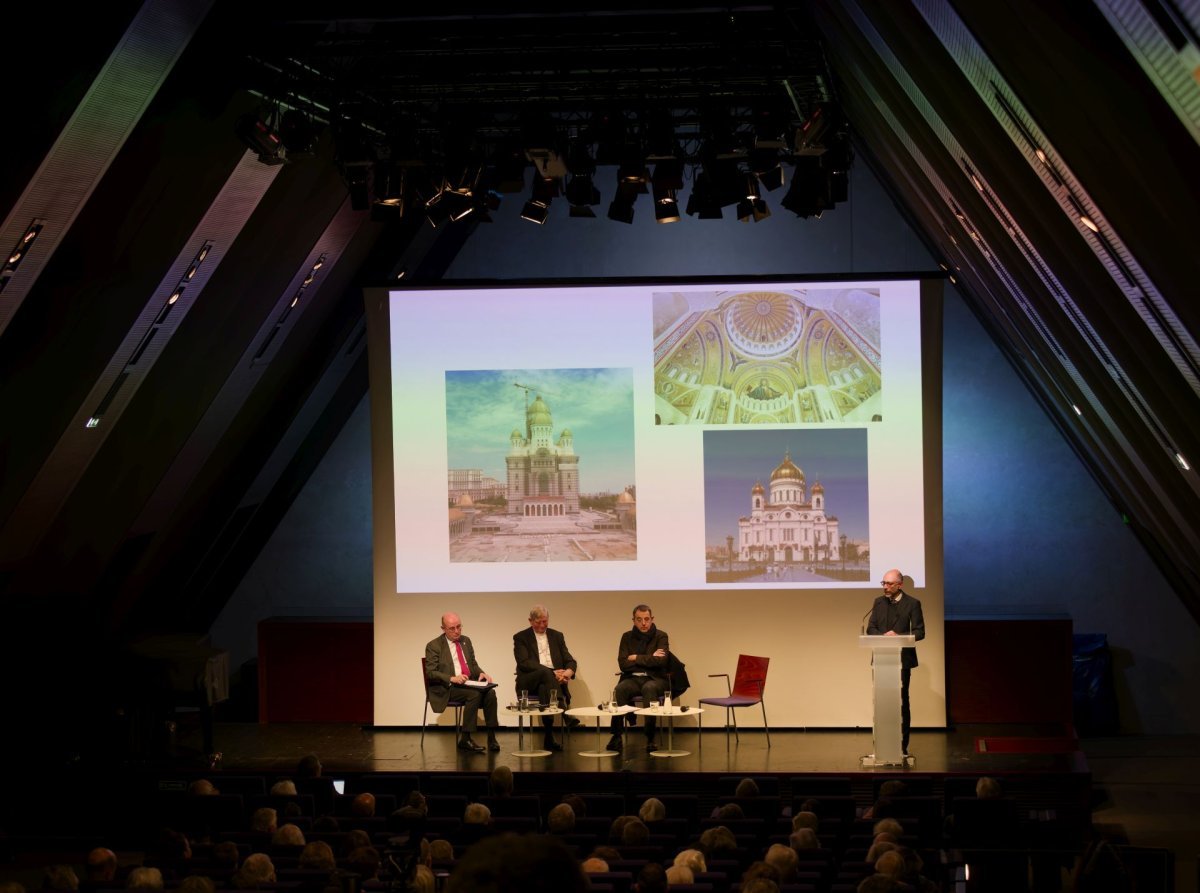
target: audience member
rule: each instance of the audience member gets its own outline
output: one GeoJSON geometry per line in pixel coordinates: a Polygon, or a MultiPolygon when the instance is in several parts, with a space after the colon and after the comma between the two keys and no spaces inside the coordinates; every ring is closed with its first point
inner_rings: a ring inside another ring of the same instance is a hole
{"type": "Polygon", "coordinates": [[[1000,784],[993,778],[984,776],[978,779],[975,790],[975,794],[978,799],[999,799],[1002,795],[1000,784]]]}
{"type": "Polygon", "coordinates": [[[343,845],[343,856],[347,856],[355,850],[361,848],[370,847],[371,843],[370,835],[365,831],[361,829],[351,829],[346,835],[343,845]]]}
{"type": "Polygon", "coordinates": [[[0,881],[0,893],[27,893],[24,885],[16,881],[0,881]]]}
{"type": "Polygon", "coordinates": [[[898,883],[892,878],[886,875],[875,874],[863,879],[859,884],[857,888],[857,893],[889,893],[898,889],[898,883]]]}
{"type": "Polygon", "coordinates": [[[706,860],[710,862],[716,859],[736,859],[738,855],[738,849],[736,839],[732,832],[724,825],[707,828],[701,834],[699,840],[699,849],[704,853],[706,860]]]}
{"type": "Polygon", "coordinates": [[[316,754],[311,753],[302,757],[297,765],[296,776],[303,779],[320,777],[323,769],[321,762],[316,754]]]}
{"type": "Polygon", "coordinates": [[[639,871],[633,888],[639,893],[667,893],[668,880],[663,866],[655,862],[648,862],[639,871]]]}
{"type": "Polygon", "coordinates": [[[819,829],[819,818],[818,814],[809,810],[800,810],[792,817],[792,828],[793,832],[797,831],[803,828],[809,829],[816,833],[819,829]]]}
{"type": "Polygon", "coordinates": [[[821,846],[820,841],[815,832],[811,828],[803,827],[791,833],[789,840],[789,845],[794,851],[819,849],[821,846]]]}
{"type": "Polygon", "coordinates": [[[419,791],[413,790],[407,796],[404,805],[405,807],[418,810],[423,815],[428,815],[428,804],[424,795],[419,791]]]}
{"type": "Polygon", "coordinates": [[[575,814],[571,806],[566,803],[559,803],[551,809],[547,817],[547,830],[553,834],[566,834],[574,831],[576,819],[575,814]]]}
{"type": "Polygon", "coordinates": [[[430,842],[430,859],[432,864],[437,865],[451,865],[454,861],[454,850],[452,845],[449,840],[439,838],[430,842]]]}
{"type": "Polygon", "coordinates": [[[351,803],[350,811],[352,816],[359,818],[369,818],[374,816],[376,803],[374,795],[368,792],[362,792],[355,796],[351,803]]]}
{"type": "Polygon", "coordinates": [[[276,881],[276,873],[274,864],[268,855],[264,853],[251,853],[244,861],[232,878],[231,886],[236,889],[256,889],[263,886],[275,885],[276,881]]]}
{"type": "Polygon", "coordinates": [[[892,878],[899,881],[905,870],[904,858],[894,844],[881,844],[876,845],[886,845],[892,848],[880,854],[875,860],[871,859],[869,853],[866,861],[874,863],[875,872],[892,878]]]}
{"type": "Polygon", "coordinates": [[[672,865],[666,869],[666,879],[668,887],[683,884],[691,884],[695,883],[694,871],[685,865],[672,865]]]}
{"type": "Polygon", "coordinates": [[[287,779],[281,779],[273,784],[269,792],[271,796],[297,796],[298,792],[294,781],[287,779]]]}
{"type": "Polygon", "coordinates": [[[745,818],[744,812],[742,808],[739,804],[730,802],[718,807],[715,813],[714,817],[721,821],[739,821],[745,818]]]}
{"type": "Polygon", "coordinates": [[[223,876],[231,876],[239,868],[240,856],[237,844],[232,841],[222,841],[213,845],[210,858],[210,863],[215,872],[223,876]]]}
{"type": "Polygon", "coordinates": [[[780,875],[776,867],[762,860],[758,860],[753,862],[747,867],[742,876],[743,889],[747,883],[757,878],[766,878],[778,885],[781,881],[780,875]]]}
{"type": "Polygon", "coordinates": [[[872,833],[877,837],[880,833],[890,833],[897,842],[904,836],[904,829],[901,823],[893,818],[889,817],[881,819],[874,824],[872,833]]]}
{"type": "Polygon", "coordinates": [[[785,884],[793,883],[797,880],[799,869],[799,860],[794,849],[789,846],[781,844],[773,844],[768,849],[764,857],[764,861],[775,868],[780,876],[780,883],[785,884]]]}
{"type": "Polygon", "coordinates": [[[157,855],[164,863],[174,864],[190,860],[192,856],[191,844],[186,835],[171,829],[162,829],[157,842],[157,855]]]}
{"type": "Polygon", "coordinates": [[[140,866],[132,869],[127,879],[126,888],[132,890],[162,890],[164,886],[164,880],[160,868],[140,866]]]}
{"type": "Polygon", "coordinates": [[[490,809],[484,804],[476,802],[468,804],[464,812],[463,823],[467,825],[489,825],[492,819],[490,809]]]}
{"type": "Polygon", "coordinates": [[[189,785],[188,794],[196,796],[210,796],[219,795],[220,791],[208,779],[196,779],[189,785]]]}
{"type": "Polygon", "coordinates": [[[511,796],[514,790],[514,780],[513,773],[510,767],[506,765],[498,765],[491,771],[489,778],[489,793],[494,798],[505,798],[511,796]]]}
{"type": "Polygon", "coordinates": [[[535,835],[508,836],[487,838],[469,849],[450,874],[444,893],[584,893],[589,889],[586,877],[566,847],[555,838],[535,835]]]}
{"type": "Polygon", "coordinates": [[[382,862],[378,850],[371,846],[357,847],[346,859],[346,866],[349,871],[359,876],[361,882],[373,880],[378,877],[382,862]]]}
{"type": "Polygon", "coordinates": [[[334,854],[329,844],[324,841],[313,841],[306,844],[298,859],[298,867],[302,869],[333,871],[336,867],[336,862],[334,854]]]}
{"type": "Polygon", "coordinates": [[[208,876],[192,874],[184,878],[180,883],[177,889],[179,893],[215,893],[216,885],[214,881],[208,876]]]}
{"type": "Polygon", "coordinates": [[[324,833],[335,833],[340,831],[340,823],[337,817],[332,815],[323,815],[314,819],[311,826],[313,832],[324,833]]]}
{"type": "Polygon", "coordinates": [[[585,874],[600,873],[606,873],[610,870],[608,862],[603,859],[593,856],[585,859],[581,865],[582,870],[585,874]]]}
{"type": "Polygon", "coordinates": [[[267,834],[273,834],[277,829],[278,816],[276,809],[269,807],[262,807],[255,810],[251,819],[251,830],[257,832],[267,834]]]}
{"type": "Polygon", "coordinates": [[[110,849],[102,847],[97,847],[90,850],[86,858],[85,871],[85,881],[89,885],[98,887],[111,882],[115,879],[118,865],[117,858],[114,852],[110,849]]]}
{"type": "Polygon", "coordinates": [[[759,787],[754,779],[750,777],[744,777],[738,784],[735,790],[735,796],[739,798],[746,799],[754,798],[759,796],[759,787]]]}
{"type": "Polygon", "coordinates": [[[306,842],[303,832],[297,825],[290,823],[280,826],[272,836],[271,842],[274,846],[297,847],[301,847],[305,846],[306,842]]]}
{"type": "Polygon", "coordinates": [[[61,864],[55,864],[44,867],[43,889],[63,893],[75,893],[79,888],[79,879],[71,865],[61,864]]]}
{"type": "Polygon", "coordinates": [[[621,846],[626,847],[637,847],[644,846],[649,843],[650,831],[647,825],[640,818],[632,817],[624,824],[621,834],[621,846]]]}
{"type": "Polygon", "coordinates": [[[864,860],[874,864],[886,853],[892,852],[900,849],[899,845],[893,841],[876,839],[868,850],[864,860]]]}
{"type": "Polygon", "coordinates": [[[601,859],[611,864],[622,859],[621,854],[615,847],[607,845],[598,845],[593,850],[590,856],[601,859]]]}
{"type": "Polygon", "coordinates": [[[654,823],[661,822],[666,819],[666,808],[662,801],[656,798],[651,797],[644,801],[639,809],[638,815],[641,821],[648,825],[654,823]]]}
{"type": "Polygon", "coordinates": [[[413,877],[409,880],[408,893],[435,893],[436,889],[436,879],[434,874],[430,867],[422,864],[415,865],[413,877]]]}
{"type": "Polygon", "coordinates": [[[705,856],[699,849],[686,849],[679,852],[674,858],[673,863],[676,866],[685,866],[691,869],[695,873],[702,873],[707,871],[705,856]]]}
{"type": "Polygon", "coordinates": [[[740,893],[780,893],[780,887],[775,881],[767,877],[760,876],[742,884],[740,889],[740,893]]]}
{"type": "Polygon", "coordinates": [[[610,842],[617,843],[621,843],[624,826],[631,821],[636,820],[637,816],[625,815],[615,817],[610,826],[608,838],[610,842]]]}
{"type": "Polygon", "coordinates": [[[565,803],[571,806],[577,820],[587,817],[587,810],[586,801],[579,794],[568,794],[563,796],[561,802],[565,803]]]}

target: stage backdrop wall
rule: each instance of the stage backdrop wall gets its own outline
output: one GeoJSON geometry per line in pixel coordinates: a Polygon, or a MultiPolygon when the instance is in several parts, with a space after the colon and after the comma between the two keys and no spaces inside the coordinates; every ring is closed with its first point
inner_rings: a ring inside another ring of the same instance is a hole
{"type": "MultiPolygon", "coordinates": [[[[1070,615],[1076,632],[1106,632],[1116,653],[1117,686],[1123,732],[1200,734],[1200,713],[1189,708],[1200,673],[1200,650],[1195,648],[1196,626],[1128,528],[953,288],[947,288],[945,305],[943,447],[946,607],[951,616],[1070,615]]],[[[503,207],[494,224],[477,228],[450,268],[447,279],[607,276],[723,275],[737,271],[774,274],[927,269],[934,263],[862,160],[851,169],[851,201],[819,220],[799,220],[781,211],[759,225],[686,219],[677,225],[555,219],[542,228],[530,225],[503,207]]],[[[277,615],[357,616],[372,611],[369,411],[365,398],[212,626],[213,644],[230,650],[234,668],[255,658],[257,621],[277,615]]],[[[630,605],[612,605],[603,649],[582,659],[613,661],[614,636],[630,605]]],[[[441,603],[429,600],[412,617],[422,642],[436,634],[441,603]]],[[[665,627],[682,643],[687,631],[672,604],[653,605],[665,627]]],[[[462,607],[472,636],[487,619],[466,601],[462,607]]],[[[771,691],[805,682],[772,676],[771,691]]],[[[799,627],[790,641],[797,651],[809,647],[799,627]]],[[[509,635],[521,622],[506,613],[502,629],[509,635]]],[[[405,664],[401,678],[416,685],[416,669],[405,664]]],[[[930,694],[917,687],[913,703],[930,694]]],[[[557,606],[553,621],[566,625],[557,606]]],[[[913,686],[927,684],[917,673],[913,686]]]]}

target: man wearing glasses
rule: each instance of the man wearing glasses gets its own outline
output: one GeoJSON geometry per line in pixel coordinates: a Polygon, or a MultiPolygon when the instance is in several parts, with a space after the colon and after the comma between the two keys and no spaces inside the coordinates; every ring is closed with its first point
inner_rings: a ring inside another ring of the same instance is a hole
{"type": "Polygon", "coordinates": [[[477,714],[482,705],[488,732],[487,750],[494,752],[501,750],[495,736],[498,726],[496,696],[492,686],[482,687],[481,683],[492,683],[492,678],[478,665],[470,639],[462,634],[462,621],[456,613],[448,612],[441,617],[442,635],[429,642],[426,648],[425,661],[429,702],[436,712],[446,710],[451,693],[465,701],[462,716],[462,735],[457,744],[459,750],[481,753],[485,747],[474,742],[470,734],[477,730],[477,714]],[[467,683],[475,683],[481,687],[468,687],[467,683]]]}
{"type": "MultiPolygon", "coordinates": [[[[885,573],[881,582],[883,594],[875,600],[866,631],[868,635],[913,635],[918,642],[925,637],[925,628],[920,601],[903,591],[903,574],[897,569],[891,569],[885,573]]],[[[909,685],[912,668],[918,666],[916,649],[911,647],[901,649],[902,747],[904,754],[908,754],[911,723],[909,695],[909,685]]]]}

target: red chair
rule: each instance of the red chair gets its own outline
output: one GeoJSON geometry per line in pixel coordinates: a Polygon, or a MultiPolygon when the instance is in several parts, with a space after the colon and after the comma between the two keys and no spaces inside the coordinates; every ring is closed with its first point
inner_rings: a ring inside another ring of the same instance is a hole
{"type": "MultiPolygon", "coordinates": [[[[425,659],[420,658],[420,670],[425,692],[425,699],[422,722],[421,745],[423,745],[427,716],[430,705],[429,700],[429,682],[425,668],[425,659]]],[[[466,702],[460,698],[455,698],[452,694],[446,706],[455,709],[455,741],[459,740],[461,733],[462,712],[466,702]]]]}
{"type": "Polygon", "coordinates": [[[729,727],[731,719],[736,737],[740,744],[734,709],[759,705],[762,710],[767,743],[770,748],[769,728],[765,711],[764,694],[769,658],[740,654],[735,676],[731,687],[728,674],[709,674],[709,678],[726,677],[728,695],[724,697],[706,698],[699,699],[699,704],[726,708],[726,728],[727,748],[729,727]]]}

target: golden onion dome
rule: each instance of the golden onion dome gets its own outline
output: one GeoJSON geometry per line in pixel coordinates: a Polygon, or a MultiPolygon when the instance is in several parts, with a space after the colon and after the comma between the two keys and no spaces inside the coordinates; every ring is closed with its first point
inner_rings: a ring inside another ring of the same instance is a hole
{"type": "Polygon", "coordinates": [[[624,490],[617,499],[617,504],[630,504],[634,502],[634,499],[628,490],[624,490]]]}
{"type": "Polygon", "coordinates": [[[805,476],[802,470],[790,461],[790,453],[785,453],[785,457],[782,463],[772,472],[771,479],[772,483],[779,480],[793,480],[803,483],[805,480],[805,476]]]}
{"type": "Polygon", "coordinates": [[[765,491],[761,481],[757,481],[752,489],[752,494],[763,494],[765,491]]]}
{"type": "Polygon", "coordinates": [[[823,485],[819,481],[813,485],[812,490],[813,494],[819,493],[823,493],[824,489],[823,485]]]}
{"type": "Polygon", "coordinates": [[[527,423],[531,426],[548,426],[552,425],[552,418],[550,410],[540,396],[537,396],[527,411],[527,423]]]}

